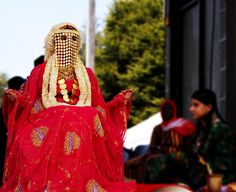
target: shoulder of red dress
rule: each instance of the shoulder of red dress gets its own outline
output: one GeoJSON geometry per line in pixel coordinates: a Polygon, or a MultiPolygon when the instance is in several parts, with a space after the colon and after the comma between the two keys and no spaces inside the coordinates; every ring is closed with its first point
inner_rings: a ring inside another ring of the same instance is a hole
{"type": "Polygon", "coordinates": [[[34,78],[39,77],[39,76],[42,71],[43,70],[44,70],[46,63],[46,62],[43,63],[34,67],[31,72],[29,76],[28,75],[27,79],[34,77],[34,78]]]}
{"type": "Polygon", "coordinates": [[[86,67],[87,72],[92,73],[93,73],[92,69],[88,67],[86,67]]]}

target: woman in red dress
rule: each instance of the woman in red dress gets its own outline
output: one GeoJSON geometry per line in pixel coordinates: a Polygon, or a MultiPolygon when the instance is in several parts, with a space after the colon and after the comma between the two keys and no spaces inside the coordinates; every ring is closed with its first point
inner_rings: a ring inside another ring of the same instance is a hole
{"type": "Polygon", "coordinates": [[[74,25],[67,23],[63,23],[53,27],[46,39],[45,44],[46,50],[44,63],[34,68],[23,87],[18,91],[9,89],[5,91],[3,106],[4,117],[8,128],[8,136],[7,151],[5,162],[3,185],[0,189],[0,191],[28,191],[32,192],[47,191],[93,192],[98,191],[121,192],[131,192],[136,191],[136,186],[134,182],[124,182],[123,157],[122,153],[123,145],[123,137],[126,129],[126,125],[132,98],[132,91],[128,90],[123,91],[116,96],[113,100],[108,103],[105,102],[95,77],[91,69],[85,67],[79,58],[78,53],[80,46],[80,36],[79,32],[74,25]]]}

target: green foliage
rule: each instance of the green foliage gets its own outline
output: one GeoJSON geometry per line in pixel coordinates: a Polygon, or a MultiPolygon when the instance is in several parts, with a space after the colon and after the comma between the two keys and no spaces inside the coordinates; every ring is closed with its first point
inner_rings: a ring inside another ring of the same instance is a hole
{"type": "Polygon", "coordinates": [[[129,126],[133,125],[147,118],[158,111],[160,103],[164,96],[164,34],[163,11],[163,1],[143,0],[129,0],[123,1],[119,0],[114,2],[106,21],[106,24],[104,32],[97,35],[96,59],[95,71],[103,90],[104,95],[109,101],[116,94],[123,89],[130,88],[134,90],[134,96],[133,103],[129,120],[129,126]]]}
{"type": "Polygon", "coordinates": [[[6,89],[7,85],[7,78],[5,74],[0,74],[0,105],[1,107],[3,96],[3,91],[6,89]]]}

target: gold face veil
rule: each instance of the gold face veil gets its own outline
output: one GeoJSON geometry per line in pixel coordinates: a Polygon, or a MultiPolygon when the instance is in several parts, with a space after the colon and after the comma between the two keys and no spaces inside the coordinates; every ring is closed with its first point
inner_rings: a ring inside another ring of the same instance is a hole
{"type": "Polygon", "coordinates": [[[73,77],[75,78],[73,87],[80,90],[80,93],[78,101],[76,104],[78,106],[91,106],[91,87],[88,75],[85,67],[79,57],[79,52],[81,45],[81,41],[80,34],[78,30],[73,24],[67,23],[63,23],[53,27],[46,38],[45,43],[46,52],[45,50],[45,60],[47,61],[44,72],[43,76],[42,95],[42,101],[45,108],[52,106],[63,105],[68,105],[66,102],[70,101],[70,96],[66,88],[65,81],[73,77]],[[57,92],[57,83],[60,83],[61,93],[63,96],[64,103],[58,102],[56,98],[57,92]]]}
{"type": "Polygon", "coordinates": [[[65,69],[72,68],[72,66],[75,66],[76,62],[76,57],[80,47],[80,38],[79,34],[75,33],[71,33],[71,30],[64,30],[60,32],[59,32],[54,35],[55,45],[55,49],[57,64],[59,64],[59,67],[65,69]]]}

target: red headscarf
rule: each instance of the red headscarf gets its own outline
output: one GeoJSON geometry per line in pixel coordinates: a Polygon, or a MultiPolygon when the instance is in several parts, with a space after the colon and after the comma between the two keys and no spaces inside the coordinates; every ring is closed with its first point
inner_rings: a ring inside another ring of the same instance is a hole
{"type": "Polygon", "coordinates": [[[183,136],[189,136],[193,134],[195,132],[196,128],[194,124],[189,120],[184,118],[176,118],[177,110],[175,102],[170,99],[166,99],[162,104],[160,108],[162,117],[163,120],[161,125],[163,130],[165,129],[166,130],[174,129],[176,132],[183,136]],[[163,117],[163,109],[166,104],[167,106],[167,104],[171,106],[173,114],[171,118],[169,120],[165,120],[163,117]]]}

